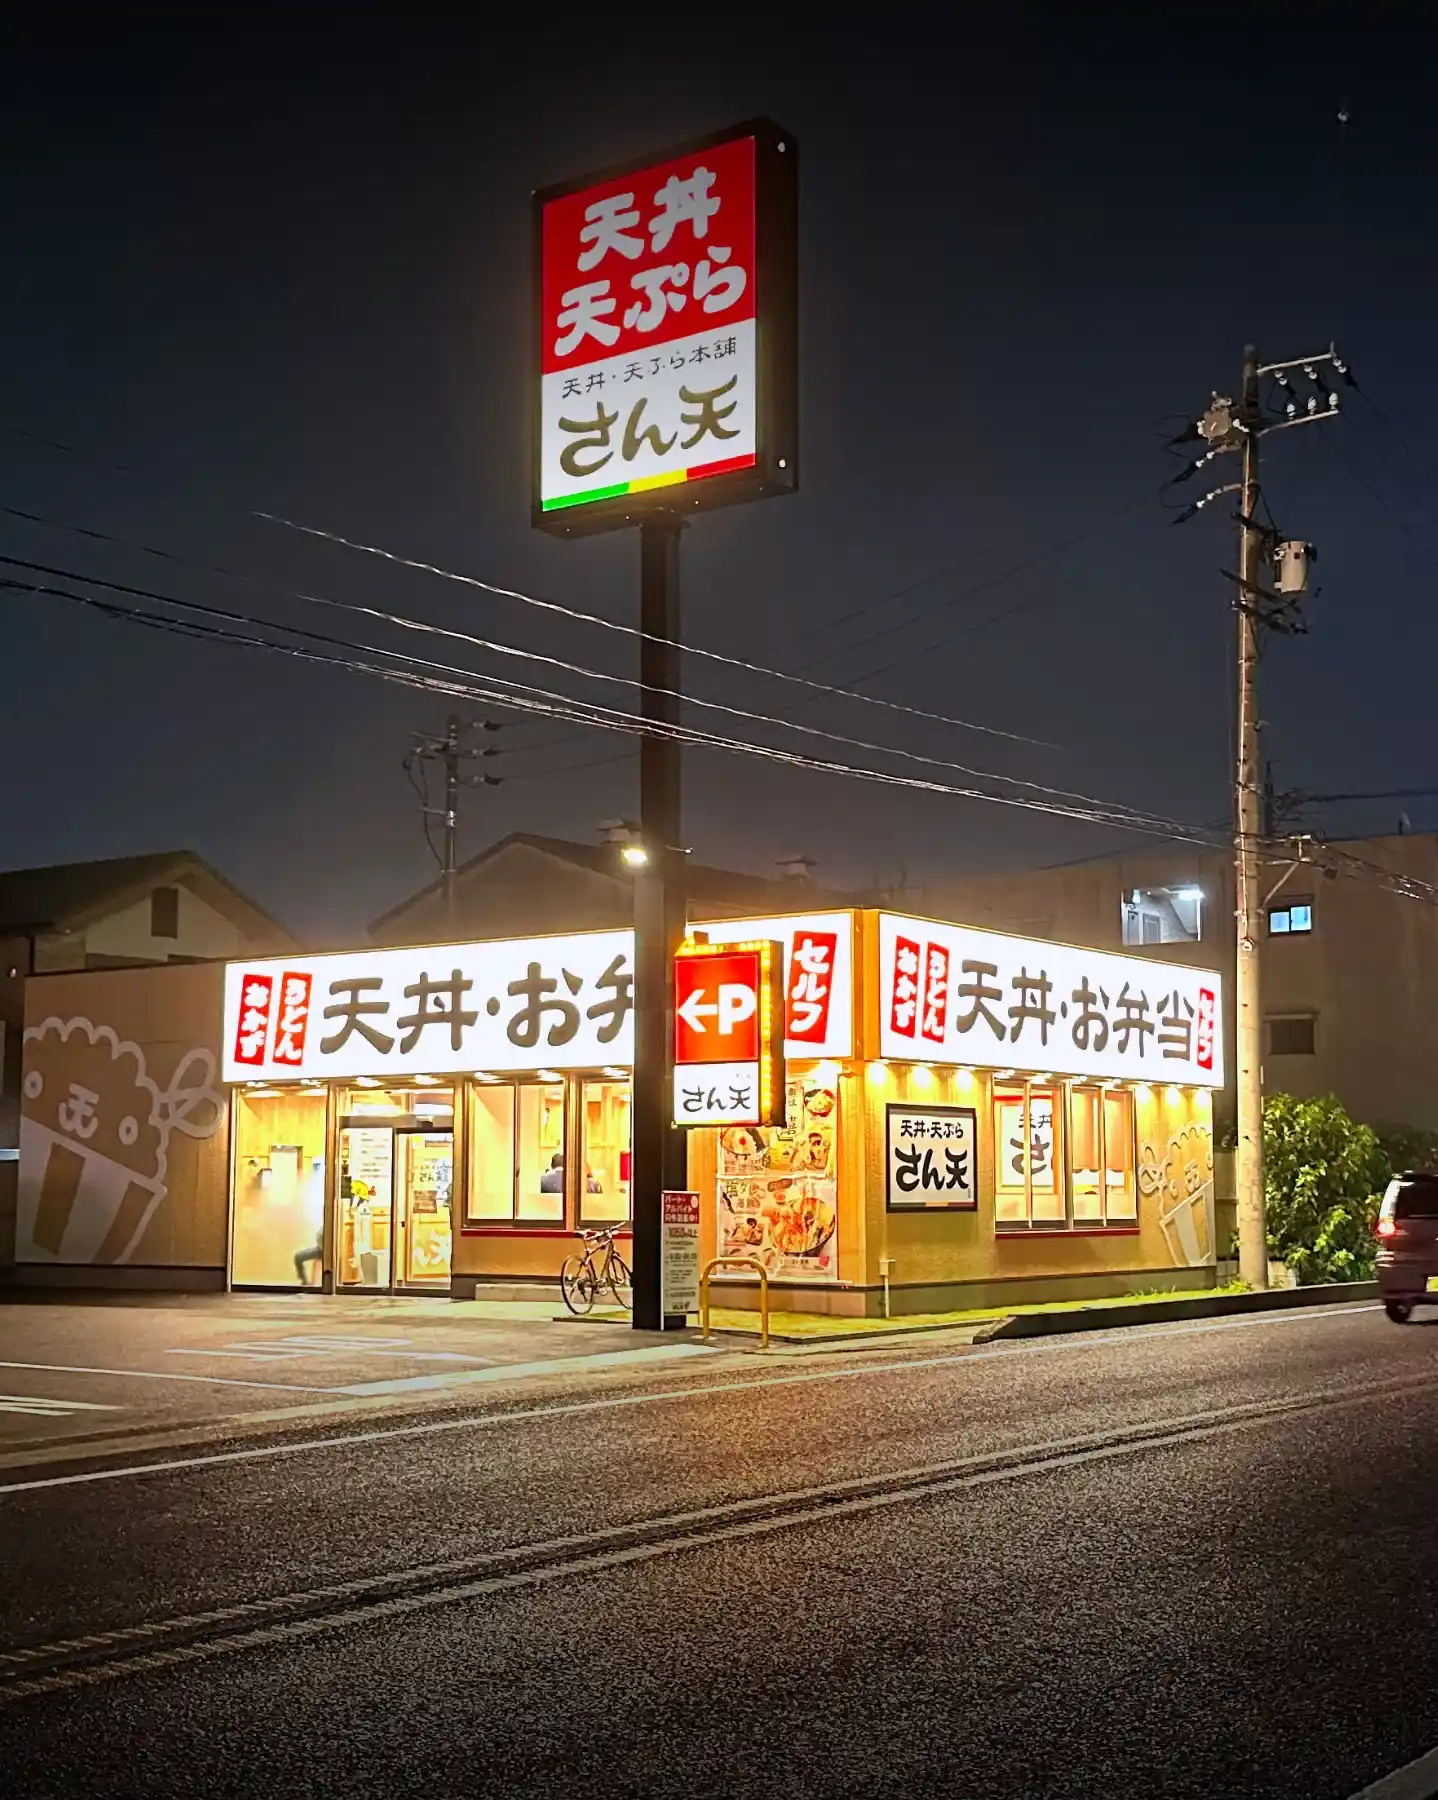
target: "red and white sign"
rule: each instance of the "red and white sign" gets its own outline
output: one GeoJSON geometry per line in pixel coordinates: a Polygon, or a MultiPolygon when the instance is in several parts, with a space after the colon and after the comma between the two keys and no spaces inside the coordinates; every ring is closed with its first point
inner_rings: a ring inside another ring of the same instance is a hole
{"type": "Polygon", "coordinates": [[[784,946],[785,1012],[785,1056],[790,1059],[846,1059],[854,1054],[853,918],[849,913],[830,913],[705,922],[695,925],[715,944],[771,938],[784,946]]]}
{"type": "Polygon", "coordinates": [[[1212,1070],[1214,1062],[1214,1049],[1217,1029],[1216,1020],[1216,996],[1213,989],[1204,987],[1199,989],[1197,1020],[1197,1039],[1196,1060],[1199,1068],[1206,1071],[1212,1070]]]}
{"type": "Polygon", "coordinates": [[[303,1065],[313,978],[311,973],[288,971],[281,977],[279,1010],[271,1053],[274,1063],[297,1069],[303,1065]]]}
{"type": "Polygon", "coordinates": [[[265,1063],[270,1020],[276,977],[269,973],[245,973],[235,995],[232,1041],[230,1045],[232,1062],[246,1068],[261,1068],[265,1063]]]}
{"type": "Polygon", "coordinates": [[[675,1064],[756,1062],[760,1053],[760,995],[764,977],[760,952],[735,950],[704,957],[680,956],[675,962],[675,1064]]]}
{"type": "Polygon", "coordinates": [[[879,918],[879,1052],[881,1057],[1092,1078],[1213,1087],[1223,1084],[1219,975],[1209,970],[884,913],[879,918]]]}
{"type": "MultiPolygon", "coordinates": [[[[558,530],[586,529],[590,508],[665,486],[756,469],[761,454],[759,404],[762,341],[761,197],[780,179],[792,198],[793,145],[776,126],[757,120],[679,154],[549,190],[536,197],[540,271],[538,342],[539,411],[536,522],[558,530]]],[[[616,524],[629,520],[623,505],[606,509],[616,524]]],[[[793,445],[781,466],[793,486],[793,445]]]]}
{"type": "Polygon", "coordinates": [[[675,1016],[673,1118],[676,1125],[749,1124],[767,1125],[781,1122],[784,1108],[783,1052],[782,947],[769,939],[727,947],[688,941],[676,955],[674,964],[675,1016]]]}

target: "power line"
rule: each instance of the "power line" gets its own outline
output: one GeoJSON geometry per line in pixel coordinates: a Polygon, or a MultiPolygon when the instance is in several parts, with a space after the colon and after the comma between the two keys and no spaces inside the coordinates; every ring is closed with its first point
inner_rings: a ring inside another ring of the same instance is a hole
{"type": "MultiPolygon", "coordinates": [[[[413,668],[379,665],[254,636],[234,629],[234,622],[246,616],[81,575],[72,578],[117,591],[142,594],[164,604],[227,620],[221,627],[168,618],[116,602],[36,583],[0,578],[0,584],[12,591],[50,595],[93,608],[101,614],[189,637],[212,639],[366,673],[422,691],[440,692],[633,734],[663,736],[681,742],[743,754],[789,766],[923,792],[970,799],[1192,842],[1211,843],[1201,828],[1186,827],[1179,822],[1107,813],[951,784],[793,752],[680,725],[663,724],[546,690],[503,681],[498,689],[477,684],[499,678],[477,676],[467,671],[446,671],[463,679],[444,679],[415,673],[413,668]]],[[[250,624],[339,646],[343,641],[253,618],[250,624]]],[[[0,558],[12,566],[25,567],[15,559],[0,558]]],[[[377,653],[399,660],[395,653],[381,650],[377,653]]],[[[423,667],[419,659],[402,659],[423,667]]]]}
{"type": "MultiPolygon", "coordinates": [[[[423,562],[258,509],[247,509],[247,515],[428,573],[624,635],[653,638],[655,634],[575,608],[423,562]]],[[[825,684],[703,648],[674,641],[673,646],[694,657],[780,680],[949,726],[1050,749],[1059,747],[1037,738],[825,684]]],[[[258,583],[257,578],[194,558],[10,507],[12,515],[233,578],[258,583]]],[[[0,428],[63,452],[134,476],[135,472],[122,464],[109,464],[61,442],[6,423],[0,428]]],[[[438,631],[444,630],[400,615],[392,621],[412,629],[438,631]]],[[[321,604],[339,604],[318,596],[284,590],[292,596],[321,604]]]]}
{"type": "MultiPolygon", "coordinates": [[[[697,707],[756,723],[981,780],[997,780],[1009,786],[1150,821],[1156,815],[1079,792],[862,739],[746,708],[685,696],[672,689],[658,690],[697,707]]],[[[195,602],[181,601],[144,589],[25,559],[0,556],[0,563],[67,580],[75,580],[244,623],[260,623],[316,642],[335,643],[438,670],[445,675],[473,676],[476,672],[417,658],[401,658],[400,653],[369,643],[356,644],[298,627],[253,620],[230,609],[202,608],[195,602]]],[[[557,657],[448,628],[435,627],[359,603],[297,593],[291,595],[330,607],[395,623],[409,623],[426,632],[461,641],[478,648],[551,667],[582,678],[630,688],[640,687],[634,678],[614,675],[557,657]]],[[[491,675],[487,679],[523,690],[523,684],[511,684],[491,675]]],[[[15,512],[12,508],[0,507],[0,512],[15,512]]]]}

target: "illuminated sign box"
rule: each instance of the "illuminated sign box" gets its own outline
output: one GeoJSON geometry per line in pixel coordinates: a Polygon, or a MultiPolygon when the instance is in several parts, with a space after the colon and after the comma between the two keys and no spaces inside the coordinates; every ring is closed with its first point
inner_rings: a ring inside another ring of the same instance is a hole
{"type": "Polygon", "coordinates": [[[534,524],[568,536],[631,524],[649,511],[720,506],[791,491],[797,487],[796,258],[797,149],[791,134],[760,118],[624,167],[586,176],[536,193],[534,524]]]}
{"type": "Polygon", "coordinates": [[[783,947],[772,939],[726,945],[686,942],[674,958],[675,1017],[673,1119],[677,1126],[783,1124],[785,1108],[783,947]]]}

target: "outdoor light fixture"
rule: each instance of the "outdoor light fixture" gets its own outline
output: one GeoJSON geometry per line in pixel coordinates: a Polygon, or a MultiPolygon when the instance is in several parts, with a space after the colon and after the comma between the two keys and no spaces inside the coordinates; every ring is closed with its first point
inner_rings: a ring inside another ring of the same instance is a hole
{"type": "Polygon", "coordinates": [[[649,854],[646,848],[640,843],[630,843],[623,846],[621,853],[621,860],[628,866],[632,868],[639,868],[647,865],[649,861],[649,854]]]}
{"type": "Polygon", "coordinates": [[[1189,886],[1175,890],[1175,898],[1187,901],[1197,901],[1203,899],[1203,891],[1201,887],[1195,886],[1189,886]]]}
{"type": "Polygon", "coordinates": [[[420,1086],[439,1086],[440,1082],[438,1077],[427,1075],[417,1075],[413,1077],[415,1085],[420,1086]]]}
{"type": "Polygon", "coordinates": [[[913,1086],[920,1090],[927,1090],[933,1086],[935,1079],[933,1070],[926,1064],[914,1065],[911,1073],[913,1086]]]}
{"type": "Polygon", "coordinates": [[[833,1061],[825,1060],[816,1065],[814,1072],[814,1079],[821,1084],[831,1084],[837,1081],[841,1073],[839,1065],[833,1061]]]}
{"type": "Polygon", "coordinates": [[[886,1063],[882,1061],[873,1061],[868,1065],[867,1078],[870,1084],[877,1087],[883,1086],[889,1078],[889,1071],[886,1063]]]}
{"type": "Polygon", "coordinates": [[[536,1072],[538,1079],[545,1082],[556,1083],[562,1080],[560,1073],[552,1070],[541,1069],[536,1072]]]}
{"type": "Polygon", "coordinates": [[[976,1078],[972,1070],[965,1068],[955,1070],[955,1078],[959,1086],[966,1089],[974,1086],[976,1078]]]}
{"type": "Polygon", "coordinates": [[[490,1072],[477,1070],[473,1072],[473,1079],[483,1083],[493,1083],[497,1082],[499,1078],[490,1072]]]}
{"type": "Polygon", "coordinates": [[[382,1085],[380,1081],[373,1077],[360,1075],[355,1077],[355,1085],[368,1088],[376,1088],[382,1085]]]}
{"type": "Polygon", "coordinates": [[[602,1068],[601,1073],[605,1076],[612,1079],[625,1079],[630,1074],[628,1070],[612,1066],[602,1068]]]}

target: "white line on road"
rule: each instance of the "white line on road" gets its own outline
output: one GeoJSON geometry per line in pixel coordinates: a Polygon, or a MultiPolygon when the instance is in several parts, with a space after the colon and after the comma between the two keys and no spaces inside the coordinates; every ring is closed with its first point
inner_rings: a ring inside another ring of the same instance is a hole
{"type": "MultiPolygon", "coordinates": [[[[1134,1341],[1149,1337],[1203,1334],[1214,1330],[1255,1328],[1292,1323],[1298,1314],[1274,1313],[1190,1326],[1153,1326],[1108,1333],[1085,1333],[1081,1338],[1038,1344],[1022,1341],[991,1349],[961,1351],[888,1363],[866,1363],[765,1378],[716,1382],[457,1418],[451,1418],[312,1439],[27,1480],[0,1485],[0,1496],[266,1459],[332,1449],[353,1449],[373,1444],[456,1431],[486,1429],[639,1406],[705,1398],[711,1395],[932,1369],[1006,1356],[1085,1351],[1101,1342],[1134,1341]]],[[[1378,1308],[1366,1305],[1308,1310],[1306,1321],[1360,1318],[1378,1308]]],[[[656,1346],[651,1349],[622,1353],[632,1361],[668,1353],[670,1346],[656,1346]]],[[[581,1367],[592,1366],[597,1359],[583,1359],[581,1367]]]]}
{"type": "MultiPolygon", "coordinates": [[[[620,1548],[598,1549],[522,1571],[464,1579],[423,1592],[351,1604],[319,1617],[272,1621],[242,1633],[118,1657],[110,1661],[31,1676],[23,1674],[25,1664],[80,1648],[136,1640],[199,1623],[217,1624],[346,1592],[448,1572],[441,1564],[367,1579],[340,1588],[283,1596],[169,1622],[157,1621],[81,1639],[4,1654],[0,1662],[23,1671],[0,1687],[0,1703],[88,1687],[128,1674],[149,1673],[243,1649],[256,1649],[508,1591],[536,1587],[565,1577],[595,1574],[730,1542],[867,1514],[882,1509],[1164,1448],[1181,1447],[1310,1412],[1366,1404],[1385,1388],[1410,1392],[1427,1383],[1410,1382],[1378,1384],[1367,1390],[1331,1390],[1168,1419],[1081,1438],[1027,1446],[1016,1452],[994,1452],[927,1467],[771,1494],[534,1545],[515,1545],[478,1560],[483,1563],[594,1546],[618,1535],[704,1524],[679,1535],[620,1548]],[[742,1515],[778,1506],[786,1508],[756,1517],[742,1515]],[[876,1478],[887,1484],[873,1492],[876,1478]]],[[[1419,1790],[1403,1791],[1402,1800],[1419,1800],[1419,1790]]],[[[468,1573],[475,1565],[451,1565],[468,1573]]]]}
{"type": "Polygon", "coordinates": [[[66,1373],[112,1376],[130,1379],[143,1379],[193,1383],[317,1394],[338,1393],[344,1390],[308,1384],[250,1381],[234,1378],[210,1377],[174,1371],[150,1371],[139,1369],[58,1365],[13,1361],[0,1361],[0,1368],[66,1373]]]}
{"type": "Polygon", "coordinates": [[[102,1403],[56,1399],[46,1396],[0,1395],[0,1412],[55,1417],[64,1417],[83,1411],[116,1411],[124,1408],[102,1403]]]}
{"type": "Polygon", "coordinates": [[[1435,1750],[1396,1770],[1353,1796],[1351,1800],[1431,1800],[1438,1795],[1438,1750],[1435,1750]]]}
{"type": "Polygon", "coordinates": [[[678,1343],[671,1346],[642,1347],[626,1351],[601,1353],[579,1357],[503,1365],[480,1369],[354,1384],[338,1390],[355,1397],[440,1389],[482,1382],[522,1378],[540,1374],[578,1372],[650,1361],[658,1357],[668,1358],[714,1354],[712,1347],[699,1344],[678,1343]]]}

